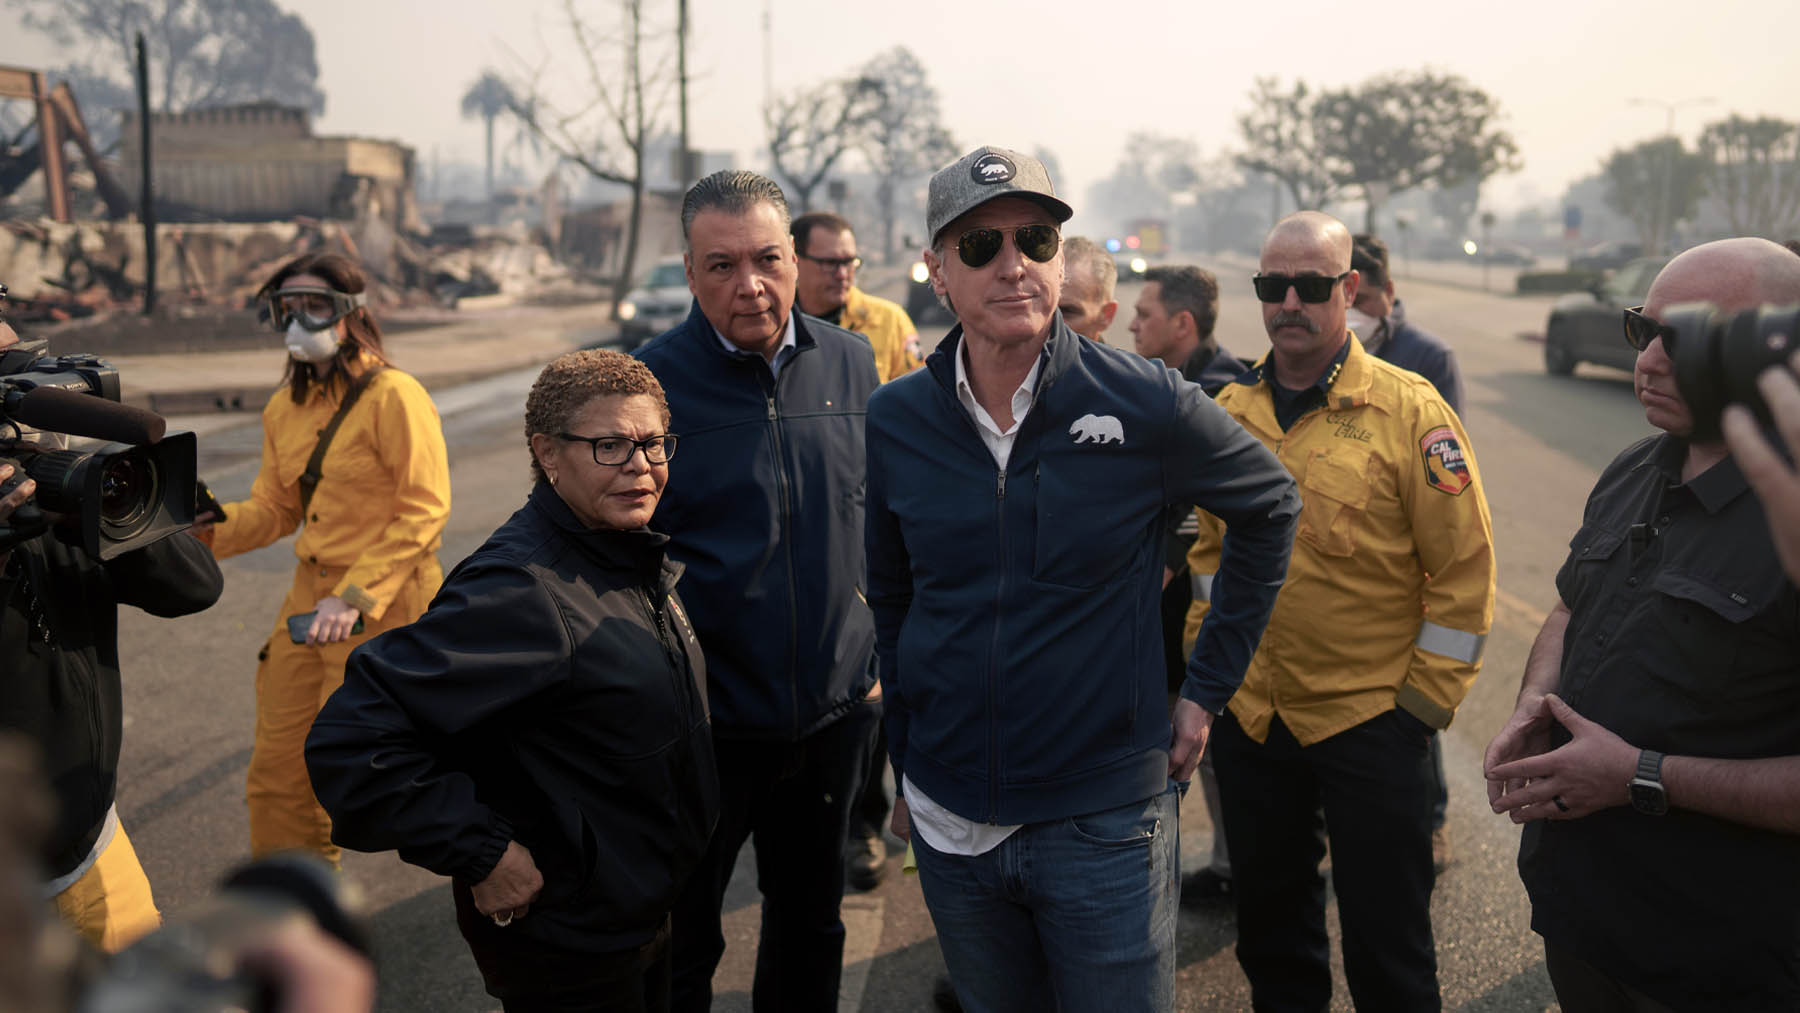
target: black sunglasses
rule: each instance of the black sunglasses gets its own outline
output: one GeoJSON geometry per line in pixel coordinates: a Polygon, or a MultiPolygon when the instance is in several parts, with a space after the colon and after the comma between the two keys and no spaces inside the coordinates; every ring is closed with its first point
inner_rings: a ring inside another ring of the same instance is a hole
{"type": "Polygon", "coordinates": [[[1284,302],[1289,287],[1294,289],[1302,303],[1316,304],[1326,302],[1330,297],[1335,286],[1349,276],[1350,270],[1333,277],[1308,275],[1292,276],[1273,274],[1256,274],[1252,280],[1256,295],[1261,302],[1274,304],[1284,302]]]}
{"type": "Polygon", "coordinates": [[[674,456],[679,438],[673,434],[662,434],[639,440],[620,435],[587,437],[566,433],[560,433],[556,436],[564,441],[589,443],[596,463],[605,466],[620,466],[626,464],[639,449],[643,449],[647,463],[654,465],[665,464],[674,456]]]}
{"type": "Polygon", "coordinates": [[[1626,340],[1631,347],[1642,352],[1655,338],[1662,337],[1665,355],[1674,356],[1677,331],[1672,327],[1654,320],[1643,313],[1644,306],[1623,309],[1623,328],[1626,340]]]}
{"type": "MultiPolygon", "coordinates": [[[[958,253],[962,263],[971,268],[980,268],[992,261],[1002,249],[1006,232],[997,228],[977,228],[961,234],[957,242],[958,253]]],[[[1038,263],[1046,263],[1055,257],[1060,245],[1060,235],[1055,226],[1041,224],[1020,226],[1012,232],[1015,244],[1023,255],[1038,263]]]]}

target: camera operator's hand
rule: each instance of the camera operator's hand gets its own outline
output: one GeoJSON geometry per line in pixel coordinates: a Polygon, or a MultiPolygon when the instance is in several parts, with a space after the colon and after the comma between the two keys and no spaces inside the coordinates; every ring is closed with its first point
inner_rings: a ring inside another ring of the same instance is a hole
{"type": "Polygon", "coordinates": [[[319,600],[316,606],[316,616],[309,629],[306,639],[306,644],[323,644],[339,642],[347,639],[360,615],[358,610],[348,605],[341,597],[328,596],[319,600]]]}
{"type": "Polygon", "coordinates": [[[544,882],[528,848],[512,840],[487,878],[472,888],[472,899],[478,911],[503,925],[526,914],[530,904],[542,890],[544,882]]]}
{"type": "Polygon", "coordinates": [[[277,1013],[362,1013],[373,1009],[377,979],[371,961],[323,931],[309,919],[296,917],[288,919],[278,930],[245,946],[239,957],[244,970],[272,983],[277,997],[277,1013]]]}
{"type": "MultiPolygon", "coordinates": [[[[1790,579],[1800,582],[1800,473],[1784,459],[1762,434],[1751,412],[1738,404],[1726,407],[1722,422],[1726,441],[1744,474],[1761,499],[1781,562],[1790,579]]],[[[1758,379],[1758,387],[1773,416],[1776,426],[1790,453],[1800,453],[1800,384],[1795,381],[1800,369],[1800,353],[1789,360],[1790,371],[1777,368],[1766,369],[1758,379]]]]}
{"type": "MultiPolygon", "coordinates": [[[[8,525],[13,512],[26,503],[35,492],[35,482],[28,477],[4,495],[0,497],[0,527],[8,525]]],[[[15,469],[11,464],[0,464],[0,486],[12,479],[15,469]]],[[[8,555],[6,548],[0,548],[0,564],[4,564],[8,555]]]]}

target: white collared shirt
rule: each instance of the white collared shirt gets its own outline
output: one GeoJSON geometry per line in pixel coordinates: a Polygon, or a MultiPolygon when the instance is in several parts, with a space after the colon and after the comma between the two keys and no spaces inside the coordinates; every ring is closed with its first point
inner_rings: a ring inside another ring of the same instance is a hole
{"type": "Polygon", "coordinates": [[[1003,431],[976,399],[969,383],[966,364],[967,349],[966,337],[960,345],[955,360],[955,388],[958,399],[975,422],[978,432],[1000,469],[1006,468],[1017,432],[1031,407],[1043,360],[1041,352],[1011,399],[1013,426],[1003,431]]]}
{"type": "MultiPolygon", "coordinates": [[[[797,310],[790,308],[783,339],[776,349],[774,356],[767,359],[772,373],[778,377],[781,368],[789,357],[791,351],[797,347],[797,335],[795,317],[797,310]]],[[[734,343],[714,326],[715,335],[727,351],[740,355],[751,355],[756,353],[749,352],[734,343]]]]}
{"type": "MultiPolygon", "coordinates": [[[[1018,830],[1020,825],[987,824],[967,819],[939,805],[922,792],[909,778],[903,776],[902,795],[907,800],[913,829],[921,835],[932,849],[941,853],[968,856],[980,855],[994,848],[1018,830]]],[[[955,357],[956,396],[976,424],[978,433],[1000,469],[1006,468],[1016,436],[1031,407],[1043,360],[1041,353],[1011,399],[1013,426],[1003,431],[977,400],[968,381],[966,339],[955,357]]]]}

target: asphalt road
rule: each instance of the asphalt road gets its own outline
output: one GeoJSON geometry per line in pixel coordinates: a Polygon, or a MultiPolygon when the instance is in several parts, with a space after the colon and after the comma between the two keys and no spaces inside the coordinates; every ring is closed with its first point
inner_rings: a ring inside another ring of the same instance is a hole
{"type": "MultiPolygon", "coordinates": [[[[1500,599],[1482,676],[1445,739],[1456,862],[1439,880],[1434,909],[1445,1008],[1478,1011],[1533,1011],[1555,1008],[1514,868],[1518,830],[1486,809],[1480,753],[1509,712],[1525,656],[1543,614],[1556,599],[1552,580],[1599,468],[1646,429],[1625,375],[1585,366],[1575,378],[1550,378],[1541,370],[1541,347],[1520,337],[1541,330],[1549,300],[1502,297],[1467,288],[1413,282],[1400,290],[1413,319],[1450,341],[1462,361],[1467,389],[1465,418],[1492,508],[1500,565],[1500,599]]],[[[290,541],[225,562],[227,597],[204,615],[169,622],[128,610],[122,617],[127,722],[119,797],[120,811],[168,915],[208,894],[220,876],[243,859],[247,842],[242,783],[251,743],[255,655],[272,628],[293,566],[290,541]]],[[[380,949],[383,1010],[493,1010],[455,929],[446,885],[388,855],[347,855],[345,878],[363,893],[380,949]]],[[[442,555],[447,570],[522,502],[528,485],[526,449],[518,431],[522,400],[535,369],[439,393],[451,453],[454,507],[442,555]]],[[[930,1009],[930,985],[941,964],[915,880],[899,875],[897,848],[890,877],[876,892],[848,896],[843,1010],[902,1011],[930,1009]]],[[[1231,952],[1235,932],[1229,914],[1183,912],[1180,927],[1180,1009],[1215,1010],[1246,1008],[1248,990],[1231,952]]],[[[716,979],[717,1010],[746,1011],[758,918],[754,876],[747,850],[727,904],[728,953],[716,979]]],[[[209,431],[202,440],[201,472],[223,500],[247,493],[261,437],[252,415],[242,425],[209,431]]],[[[1235,353],[1254,357],[1266,347],[1244,263],[1217,266],[1226,283],[1219,337],[1235,353]]],[[[1189,869],[1201,865],[1211,832],[1197,803],[1182,813],[1183,851],[1189,869]]],[[[1127,324],[1137,292],[1127,286],[1111,340],[1130,348],[1127,324]]],[[[1350,1008],[1339,971],[1335,1008],[1350,1008]]]]}

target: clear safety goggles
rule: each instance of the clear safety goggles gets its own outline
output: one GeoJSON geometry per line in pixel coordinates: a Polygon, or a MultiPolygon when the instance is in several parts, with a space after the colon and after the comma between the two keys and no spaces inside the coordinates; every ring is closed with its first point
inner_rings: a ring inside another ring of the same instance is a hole
{"type": "Polygon", "coordinates": [[[298,320],[306,330],[317,331],[328,328],[355,310],[366,306],[366,293],[347,293],[321,286],[290,286],[262,293],[258,320],[278,332],[285,332],[293,321],[298,320]]]}

